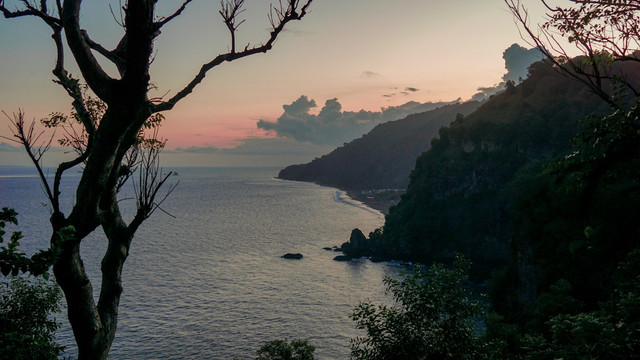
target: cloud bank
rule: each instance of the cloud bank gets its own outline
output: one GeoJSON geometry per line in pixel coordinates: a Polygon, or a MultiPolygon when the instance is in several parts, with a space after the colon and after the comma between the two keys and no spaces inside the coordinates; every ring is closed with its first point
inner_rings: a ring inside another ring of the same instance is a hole
{"type": "MultiPolygon", "coordinates": [[[[369,131],[378,124],[403,118],[411,114],[431,110],[450,103],[445,102],[427,103],[408,102],[399,106],[383,108],[378,112],[361,110],[357,112],[344,111],[337,98],[327,100],[317,115],[310,113],[317,106],[316,102],[303,95],[290,104],[283,106],[284,113],[275,121],[259,120],[256,127],[276,134],[277,136],[323,146],[327,145],[337,146],[354,139],[369,131]]],[[[519,82],[527,76],[528,67],[534,62],[541,60],[544,55],[537,49],[527,49],[517,44],[513,44],[503,52],[506,72],[502,78],[501,82],[493,86],[478,88],[478,92],[470,100],[482,101],[503,90],[507,81],[519,82]]],[[[382,96],[389,98],[416,92],[420,89],[413,87],[393,88],[393,92],[382,96]]],[[[366,77],[376,77],[380,74],[370,71],[364,71],[361,76],[366,77]]]]}
{"type": "Polygon", "coordinates": [[[5,142],[0,142],[0,152],[20,152],[24,151],[23,148],[16,146],[10,144],[5,142]]]}
{"type": "Polygon", "coordinates": [[[502,82],[491,87],[482,87],[478,88],[478,92],[472,98],[472,100],[482,101],[487,99],[491,96],[503,90],[507,81],[513,81],[517,84],[526,78],[528,74],[528,67],[532,64],[543,59],[544,55],[536,48],[527,49],[519,45],[514,43],[503,52],[503,58],[505,62],[505,67],[507,71],[502,78],[502,82]]]}
{"type": "Polygon", "coordinates": [[[514,43],[503,52],[503,58],[505,61],[505,68],[507,69],[507,73],[502,78],[504,82],[511,80],[518,83],[527,77],[529,66],[533,63],[542,60],[544,56],[541,51],[536,48],[527,49],[519,45],[514,43]]]}
{"type": "MultiPolygon", "coordinates": [[[[377,112],[361,110],[357,112],[342,111],[342,107],[336,98],[327,100],[317,116],[309,111],[317,106],[314,100],[303,95],[291,104],[283,106],[284,112],[276,121],[259,120],[257,124],[258,128],[273,132],[279,136],[289,138],[301,142],[307,142],[318,145],[329,145],[336,146],[352,140],[366,133],[378,124],[393,120],[397,120],[412,114],[427,111],[447,104],[459,102],[460,98],[452,102],[423,103],[411,102],[398,106],[383,108],[377,112]]],[[[418,91],[414,88],[407,88],[406,91],[418,91]]]]}
{"type": "Polygon", "coordinates": [[[332,150],[332,147],[318,145],[301,142],[286,138],[249,138],[241,140],[238,146],[231,148],[203,147],[196,147],[198,146],[184,148],[180,147],[173,149],[164,149],[162,153],[181,154],[207,154],[230,155],[313,155],[322,154],[328,150],[332,150]]]}
{"type": "Polygon", "coordinates": [[[164,149],[161,156],[161,160],[164,166],[182,167],[187,166],[239,167],[282,167],[298,163],[307,163],[313,159],[329,152],[335,148],[331,146],[323,146],[300,142],[285,138],[248,138],[241,140],[239,145],[233,148],[199,147],[194,147],[170,149],[164,149]]]}

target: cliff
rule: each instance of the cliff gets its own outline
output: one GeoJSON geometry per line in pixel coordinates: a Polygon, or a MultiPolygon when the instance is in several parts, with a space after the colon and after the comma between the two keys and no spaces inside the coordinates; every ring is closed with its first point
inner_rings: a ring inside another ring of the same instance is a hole
{"type": "Polygon", "coordinates": [[[438,139],[433,141],[431,149],[418,157],[407,190],[397,206],[391,207],[382,232],[371,235],[370,253],[398,259],[428,262],[438,259],[452,258],[456,252],[464,253],[481,267],[504,261],[510,254],[510,241],[512,234],[512,223],[505,208],[510,200],[504,198],[504,191],[519,170],[539,160],[550,159],[567,151],[571,140],[579,130],[578,121],[590,114],[609,112],[608,106],[579,83],[568,80],[542,62],[531,68],[531,76],[518,86],[508,86],[507,90],[493,97],[467,117],[460,117],[449,126],[440,130],[438,139]]]}

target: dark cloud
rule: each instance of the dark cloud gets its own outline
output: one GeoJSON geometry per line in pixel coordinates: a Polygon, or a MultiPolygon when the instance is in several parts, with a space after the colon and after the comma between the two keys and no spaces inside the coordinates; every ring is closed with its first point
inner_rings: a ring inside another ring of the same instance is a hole
{"type": "Polygon", "coordinates": [[[400,119],[414,113],[427,111],[449,103],[444,102],[432,103],[426,103],[408,102],[399,106],[383,108],[377,112],[361,110],[357,112],[342,111],[341,105],[336,98],[327,100],[318,115],[310,114],[310,110],[316,106],[316,102],[303,95],[291,104],[283,106],[284,112],[275,122],[260,120],[257,124],[258,128],[274,132],[279,136],[319,145],[340,145],[364,134],[380,123],[400,119]]]}
{"type": "Polygon", "coordinates": [[[174,154],[206,154],[229,155],[313,155],[324,154],[334,148],[323,146],[300,142],[291,139],[283,138],[247,138],[238,141],[238,146],[231,148],[219,148],[207,146],[203,147],[194,146],[186,148],[164,149],[163,152],[174,154]]]}
{"type": "Polygon", "coordinates": [[[0,142],[0,152],[20,152],[24,151],[22,147],[14,146],[8,143],[4,142],[0,142]]]}
{"type": "Polygon", "coordinates": [[[371,77],[376,77],[380,76],[380,74],[372,71],[367,71],[369,70],[365,71],[361,74],[362,77],[373,78],[371,77]]]}
{"type": "Polygon", "coordinates": [[[166,149],[162,151],[164,152],[175,153],[200,153],[198,154],[207,153],[205,154],[217,153],[221,150],[220,149],[215,147],[197,147],[193,147],[183,148],[179,147],[173,150],[166,149]]]}
{"type": "Polygon", "coordinates": [[[528,73],[528,67],[533,63],[543,59],[544,55],[536,48],[527,49],[519,45],[514,43],[503,52],[503,58],[505,61],[505,66],[507,73],[503,76],[503,80],[507,81],[511,80],[517,83],[526,78],[528,73]]]}
{"type": "MultiPolygon", "coordinates": [[[[383,94],[382,97],[391,98],[400,95],[407,96],[412,92],[416,92],[420,90],[414,87],[405,87],[403,91],[396,92],[387,94],[383,94]]],[[[398,88],[396,87],[392,87],[391,90],[398,90],[398,88]]]]}
{"type": "Polygon", "coordinates": [[[234,148],[226,149],[221,149],[221,153],[228,154],[265,155],[311,155],[315,156],[326,153],[332,150],[331,147],[299,142],[291,139],[283,138],[250,138],[242,140],[241,144],[234,148]]]}
{"type": "Polygon", "coordinates": [[[483,101],[487,99],[491,96],[496,94],[501,91],[505,88],[505,82],[501,82],[501,83],[496,85],[492,87],[480,87],[476,90],[479,92],[472,96],[471,100],[474,101],[483,101]]]}
{"type": "MultiPolygon", "coordinates": [[[[0,152],[5,152],[26,153],[23,146],[19,145],[14,145],[10,143],[4,142],[0,142],[0,152]]],[[[62,153],[68,153],[70,149],[57,146],[50,146],[45,154],[62,153]]]]}
{"type": "Polygon", "coordinates": [[[502,77],[503,81],[491,87],[482,87],[478,88],[478,93],[472,96],[471,100],[482,101],[487,99],[492,95],[504,90],[507,81],[514,81],[515,83],[519,83],[527,77],[528,71],[528,67],[533,63],[541,60],[545,56],[536,48],[527,49],[519,45],[514,43],[503,52],[503,58],[505,61],[505,66],[507,73],[502,77]]]}

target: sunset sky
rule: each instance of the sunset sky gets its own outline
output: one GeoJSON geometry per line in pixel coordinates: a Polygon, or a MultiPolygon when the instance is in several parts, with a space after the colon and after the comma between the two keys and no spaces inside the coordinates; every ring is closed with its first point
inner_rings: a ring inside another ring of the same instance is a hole
{"type": "MultiPolygon", "coordinates": [[[[283,115],[283,104],[317,115],[328,100],[332,110],[344,112],[379,111],[383,108],[399,106],[409,101],[421,103],[470,99],[482,87],[490,87],[499,83],[506,71],[502,52],[516,42],[526,47],[503,0],[315,0],[308,15],[302,21],[291,24],[278,40],[273,51],[225,64],[211,71],[194,93],[168,113],[160,135],[168,139],[169,157],[188,152],[197,164],[224,165],[234,156],[249,156],[254,153],[280,155],[277,165],[309,159],[331,150],[334,145],[318,141],[314,144],[299,143],[293,139],[276,138],[278,133],[257,127],[257,121],[274,122],[283,115]],[[296,102],[304,94],[308,106],[304,107],[304,101],[296,102]],[[227,160],[214,160],[226,156],[227,160]]],[[[0,19],[0,110],[11,113],[23,108],[29,118],[38,119],[53,111],[70,112],[70,101],[62,89],[51,81],[54,51],[48,28],[35,18],[0,19]]],[[[229,36],[218,14],[219,1],[194,0],[180,17],[165,27],[156,44],[156,56],[152,65],[152,80],[158,89],[154,96],[172,95],[188,82],[204,63],[229,48],[229,36]]],[[[94,39],[111,49],[121,37],[121,30],[111,14],[110,2],[118,18],[118,2],[88,1],[83,4],[82,25],[94,39]]],[[[247,21],[239,28],[238,45],[257,44],[267,38],[269,0],[247,0],[243,16],[247,21]]],[[[170,14],[182,1],[159,1],[157,15],[170,14]]],[[[527,1],[534,21],[542,20],[539,1],[527,1]]],[[[0,135],[9,136],[7,119],[0,120],[0,135]]],[[[69,70],[77,76],[70,55],[67,60],[69,70]]],[[[9,156],[2,155],[0,165],[8,163],[9,156]]],[[[115,70],[104,61],[105,66],[115,77],[115,70]]],[[[10,8],[20,4],[7,0],[6,5],[10,8]]]]}

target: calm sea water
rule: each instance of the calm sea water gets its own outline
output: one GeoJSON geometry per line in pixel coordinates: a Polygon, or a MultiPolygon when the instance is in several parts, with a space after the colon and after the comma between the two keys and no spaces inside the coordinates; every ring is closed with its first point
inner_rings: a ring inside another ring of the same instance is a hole
{"type": "MultiPolygon", "coordinates": [[[[349,339],[361,335],[348,316],[358,302],[369,299],[385,303],[383,276],[396,274],[399,270],[392,265],[361,260],[346,262],[333,262],[334,253],[322,248],[346,242],[352,229],[357,227],[367,233],[383,224],[383,215],[349,198],[333,189],[312,184],[274,179],[278,169],[186,168],[177,170],[179,174],[171,179],[180,183],[161,208],[173,216],[157,211],[137,232],[123,273],[124,291],[121,300],[118,331],[111,353],[112,359],[211,359],[252,358],[262,343],[275,339],[308,339],[316,347],[316,359],[347,359],[349,339]],[[288,252],[298,252],[304,254],[303,260],[286,260],[279,257],[288,252]]],[[[19,213],[20,230],[24,232],[23,246],[28,254],[48,242],[48,212],[42,188],[30,169],[0,167],[0,207],[14,207],[19,213]]],[[[105,248],[104,237],[97,232],[83,242],[81,252],[96,291],[99,286],[99,260],[105,248]]],[[[62,188],[66,206],[71,205],[79,175],[68,177],[62,188]]],[[[75,353],[71,332],[63,316],[63,327],[59,332],[60,341],[68,347],[68,356],[75,353]]],[[[131,214],[135,201],[124,199],[122,205],[131,214]]],[[[124,190],[123,198],[133,198],[132,190],[124,190]]]]}

